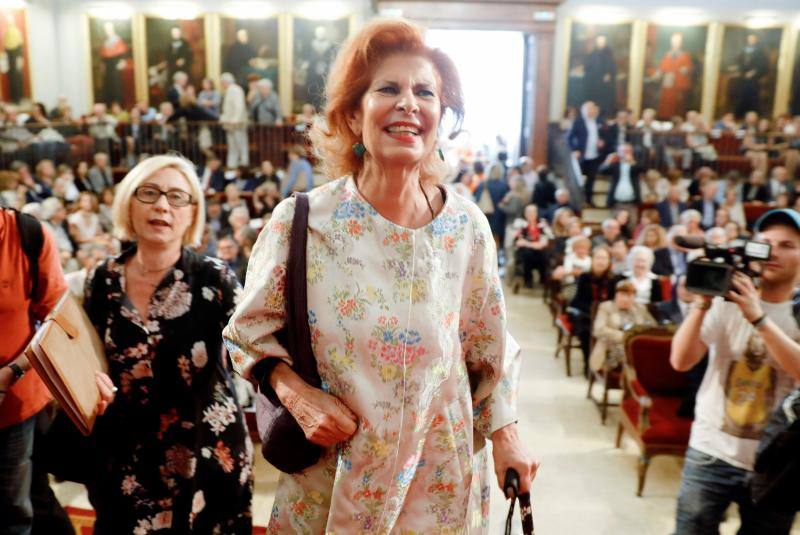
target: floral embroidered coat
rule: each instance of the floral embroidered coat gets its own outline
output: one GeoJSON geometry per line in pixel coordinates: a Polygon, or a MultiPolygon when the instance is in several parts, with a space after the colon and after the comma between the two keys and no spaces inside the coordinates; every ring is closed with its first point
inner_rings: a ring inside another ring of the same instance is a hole
{"type": "MultiPolygon", "coordinates": [[[[413,231],[385,220],[359,193],[352,178],[345,177],[310,192],[307,274],[309,319],[313,348],[325,389],[342,400],[360,418],[353,438],[328,450],[320,462],[299,474],[281,476],[269,525],[269,533],[338,534],[371,533],[483,533],[487,527],[491,479],[483,440],[493,431],[516,420],[514,402],[519,350],[506,351],[505,305],[498,275],[494,242],[486,218],[474,204],[446,188],[446,206],[430,224],[413,231]]],[[[273,336],[285,324],[284,277],[295,201],[292,197],[279,204],[251,254],[244,297],[223,333],[236,368],[246,377],[259,358],[291,358],[273,336]]]]}
{"type": "Polygon", "coordinates": [[[105,415],[99,418],[92,437],[96,440],[96,477],[88,484],[90,498],[107,533],[142,535],[150,533],[191,533],[248,534],[252,533],[252,447],[230,374],[223,366],[221,330],[230,317],[241,289],[233,273],[220,260],[202,257],[187,249],[155,289],[149,305],[149,318],[144,322],[125,292],[125,261],[136,252],[134,247],[98,266],[86,281],[85,309],[104,343],[111,379],[120,389],[105,415]]]}

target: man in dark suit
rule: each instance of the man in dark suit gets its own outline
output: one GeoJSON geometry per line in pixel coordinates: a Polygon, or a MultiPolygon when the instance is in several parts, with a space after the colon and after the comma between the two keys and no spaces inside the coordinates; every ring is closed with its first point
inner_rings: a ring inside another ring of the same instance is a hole
{"type": "Polygon", "coordinates": [[[691,203],[689,208],[696,210],[701,214],[701,229],[707,230],[715,225],[715,219],[716,211],[719,206],[715,199],[716,195],[717,184],[716,180],[711,179],[707,179],[700,184],[700,190],[701,198],[691,203]]]}
{"type": "Polygon", "coordinates": [[[747,182],[742,185],[742,202],[747,203],[753,203],[753,202],[765,204],[771,201],[769,189],[763,172],[759,170],[753,170],[747,182]]]}
{"type": "Polygon", "coordinates": [[[555,203],[550,205],[544,213],[543,213],[546,220],[552,225],[556,211],[562,208],[569,208],[578,216],[580,216],[581,211],[575,207],[574,203],[571,202],[570,197],[569,190],[565,188],[558,188],[555,193],[555,203]]]}
{"type": "Polygon", "coordinates": [[[202,190],[207,193],[222,192],[227,184],[224,170],[222,167],[220,159],[215,156],[207,159],[206,163],[198,169],[198,176],[200,180],[202,190]]]}
{"type": "Polygon", "coordinates": [[[608,209],[619,208],[624,208],[630,211],[632,221],[636,221],[636,211],[640,202],[640,175],[645,170],[633,159],[633,146],[629,143],[622,143],[616,153],[609,155],[604,164],[600,167],[599,171],[611,177],[611,182],[607,197],[607,205],[608,209]]]}
{"type": "Polygon", "coordinates": [[[616,111],[615,120],[607,126],[604,137],[608,153],[615,152],[621,144],[630,142],[630,132],[631,128],[630,121],[630,110],[624,109],[616,111]]]}
{"type": "Polygon", "coordinates": [[[687,209],[686,203],[681,201],[681,191],[678,185],[672,184],[669,188],[665,199],[655,205],[660,217],[660,225],[667,229],[679,223],[679,217],[682,212],[687,209]]]}
{"type": "Polygon", "coordinates": [[[180,100],[186,89],[188,82],[188,75],[182,71],[177,71],[173,76],[173,85],[167,90],[167,100],[172,103],[174,110],[178,111],[181,107],[180,100]]]}
{"type": "Polygon", "coordinates": [[[593,205],[592,197],[594,188],[594,182],[598,169],[602,162],[603,153],[605,146],[605,142],[603,138],[604,128],[602,121],[598,117],[599,110],[594,102],[588,101],[581,106],[581,115],[576,118],[567,134],[567,142],[575,157],[579,162],[582,174],[586,177],[584,189],[586,201],[589,205],[593,205]]]}

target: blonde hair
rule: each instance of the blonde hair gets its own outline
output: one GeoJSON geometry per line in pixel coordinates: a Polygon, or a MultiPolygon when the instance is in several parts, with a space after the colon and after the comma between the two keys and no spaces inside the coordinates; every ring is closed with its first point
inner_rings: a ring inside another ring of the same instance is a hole
{"type": "Polygon", "coordinates": [[[667,246],[666,231],[660,224],[649,224],[644,227],[637,238],[636,245],[647,246],[646,243],[648,233],[652,232],[656,232],[657,236],[657,244],[652,248],[662,248],[667,246]]]}
{"type": "Polygon", "coordinates": [[[147,179],[160,170],[170,168],[176,170],[186,178],[194,204],[195,210],[193,220],[182,239],[182,245],[197,245],[201,242],[203,230],[205,223],[205,202],[203,193],[200,187],[200,183],[193,165],[189,160],[177,155],[157,155],[144,159],[129,171],[122,181],[118,184],[112,208],[112,218],[114,226],[114,235],[121,240],[133,240],[135,236],[130,214],[130,204],[136,189],[147,179]]]}

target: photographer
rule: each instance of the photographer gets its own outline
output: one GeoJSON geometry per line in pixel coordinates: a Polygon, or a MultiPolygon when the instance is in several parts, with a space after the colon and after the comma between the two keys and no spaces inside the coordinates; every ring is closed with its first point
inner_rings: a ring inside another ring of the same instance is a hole
{"type": "Polygon", "coordinates": [[[763,263],[760,290],[756,289],[752,280],[740,272],[734,273],[732,287],[724,300],[699,296],[672,340],[671,364],[678,371],[690,370],[709,351],[708,367],[697,395],[697,403],[678,501],[676,534],[681,535],[715,533],[729,504],[735,501],[739,506],[743,534],[789,534],[794,516],[751,503],[747,486],[759,440],[773,410],[786,396],[800,377],[800,330],[793,316],[791,298],[800,267],[800,213],[786,209],[769,211],[756,224],[756,239],[771,246],[770,258],[763,263]]]}

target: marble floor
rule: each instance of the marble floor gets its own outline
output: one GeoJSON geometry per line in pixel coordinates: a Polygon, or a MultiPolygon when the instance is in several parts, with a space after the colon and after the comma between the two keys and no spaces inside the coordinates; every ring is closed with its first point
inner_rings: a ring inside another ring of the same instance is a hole
{"type": "MultiPolygon", "coordinates": [[[[651,464],[642,498],[635,497],[637,448],[627,437],[619,450],[613,447],[618,416],[613,408],[605,425],[601,425],[598,411],[586,397],[586,380],[576,375],[565,377],[563,358],[553,359],[555,336],[548,312],[539,297],[529,294],[512,295],[508,293],[510,329],[522,346],[524,359],[519,394],[519,423],[521,436],[529,448],[542,462],[533,490],[533,507],[536,532],[540,534],[567,535],[605,534],[612,535],[668,535],[674,528],[674,514],[682,461],[672,457],[656,457],[651,464]]],[[[254,509],[256,524],[266,525],[278,474],[261,458],[256,463],[256,494],[254,509]]],[[[82,507],[89,507],[83,488],[71,483],[53,484],[61,503],[82,507]]],[[[494,488],[492,499],[492,534],[503,532],[507,507],[498,488],[494,488]]],[[[738,514],[732,507],[720,533],[731,535],[738,529],[738,514]]],[[[580,370],[578,351],[574,351],[574,370],[580,370]]],[[[800,535],[800,521],[791,533],[800,535]]]]}

